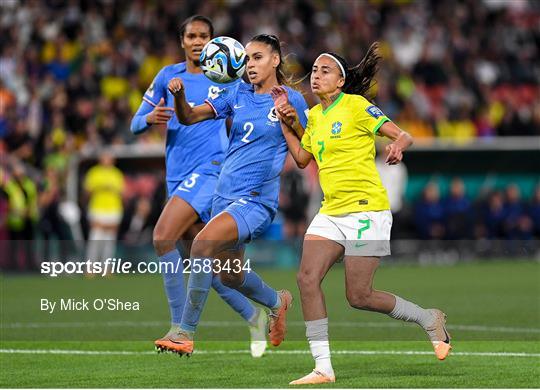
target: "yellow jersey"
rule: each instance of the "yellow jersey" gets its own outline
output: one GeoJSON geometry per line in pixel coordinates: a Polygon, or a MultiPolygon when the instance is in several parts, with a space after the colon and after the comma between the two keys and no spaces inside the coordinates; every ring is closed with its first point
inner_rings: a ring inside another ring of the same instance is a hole
{"type": "Polygon", "coordinates": [[[307,126],[301,142],[303,148],[314,156],[319,169],[319,179],[324,195],[320,213],[333,216],[366,211],[381,211],[390,209],[387,193],[381,182],[375,163],[375,136],[380,127],[389,120],[379,108],[360,95],[353,95],[341,93],[335,101],[324,111],[321,104],[314,106],[309,113],[307,126]]]}
{"type": "Polygon", "coordinates": [[[89,211],[93,212],[106,213],[123,213],[122,192],[124,188],[124,177],[121,171],[117,168],[113,166],[109,167],[101,165],[96,165],[87,172],[84,182],[84,189],[90,193],[89,211]]]}

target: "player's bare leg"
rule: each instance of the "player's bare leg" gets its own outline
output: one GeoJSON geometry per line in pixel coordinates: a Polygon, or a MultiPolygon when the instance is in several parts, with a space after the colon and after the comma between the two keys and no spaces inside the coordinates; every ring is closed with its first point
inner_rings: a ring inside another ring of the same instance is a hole
{"type": "MultiPolygon", "coordinates": [[[[197,235],[192,243],[190,255],[191,259],[212,259],[212,265],[218,254],[228,249],[233,247],[237,240],[236,224],[230,215],[223,213],[213,218],[197,235]]],[[[198,318],[191,318],[191,316],[198,314],[199,316],[206,301],[208,291],[211,286],[211,276],[208,276],[210,280],[202,282],[207,279],[208,273],[202,272],[191,272],[188,287],[188,295],[186,303],[194,307],[189,310],[189,318],[186,318],[186,306],[182,319],[182,323],[187,322],[198,322],[198,318]]],[[[193,332],[180,328],[166,344],[166,349],[181,355],[185,354],[189,356],[192,354],[194,348],[193,337],[193,332]]],[[[214,273],[211,268],[210,273],[214,273]]]]}
{"type": "Polygon", "coordinates": [[[168,201],[166,205],[162,211],[154,229],[153,236],[153,244],[157,255],[161,256],[175,249],[177,241],[187,232],[190,227],[196,223],[199,217],[196,211],[184,200],[176,196],[172,196],[168,201]]]}
{"type": "MultiPolygon", "coordinates": [[[[249,325],[251,340],[250,348],[253,357],[261,357],[267,348],[265,336],[266,324],[266,314],[259,309],[255,309],[251,304],[247,303],[253,310],[253,314],[246,318],[242,309],[246,307],[239,299],[239,293],[226,288],[217,280],[213,278],[212,285],[221,298],[246,319],[249,325]]],[[[173,324],[167,334],[155,342],[159,350],[168,350],[177,351],[174,343],[180,341],[182,338],[179,325],[173,324]]],[[[195,223],[188,227],[182,237],[181,245],[186,254],[191,252],[193,240],[204,227],[205,223],[195,223]]],[[[235,251],[237,252],[227,254],[233,258],[243,259],[243,251],[235,251]]],[[[241,297],[242,301],[247,298],[241,297]]]]}
{"type": "MultiPolygon", "coordinates": [[[[153,236],[153,244],[157,255],[162,256],[176,249],[176,242],[189,231],[199,218],[195,210],[184,200],[173,195],[168,201],[162,212],[154,229],[153,236]]],[[[179,324],[172,324],[170,329],[165,335],[154,342],[157,352],[167,351],[170,338],[174,336],[179,330],[179,324]]],[[[188,240],[187,245],[190,245],[188,240]]]]}
{"type": "Polygon", "coordinates": [[[387,292],[372,289],[374,275],[379,265],[379,257],[346,256],[345,261],[346,288],[347,300],[351,306],[358,309],[378,312],[387,314],[393,318],[419,324],[427,333],[433,345],[438,360],[444,360],[451,349],[450,336],[445,327],[446,315],[438,309],[424,309],[419,306],[400,297],[387,292]]]}
{"type": "Polygon", "coordinates": [[[301,295],[302,309],[306,326],[306,333],[315,362],[315,369],[307,375],[290,383],[291,385],[318,384],[335,382],[335,375],[331,364],[328,334],[328,321],[324,295],[321,284],[328,270],[343,256],[344,250],[343,246],[331,240],[315,235],[305,235],[301,264],[297,277],[297,281],[301,295]]]}
{"type": "MultiPolygon", "coordinates": [[[[235,219],[226,211],[213,218],[197,236],[192,247],[191,258],[217,260],[218,267],[222,267],[219,257],[220,253],[236,247],[238,240],[238,229],[235,219]]],[[[247,297],[270,308],[289,307],[290,299],[285,298],[280,301],[275,291],[263,283],[255,272],[250,272],[247,276],[243,274],[241,269],[236,268],[233,272],[228,272],[223,280],[224,284],[237,290],[247,297]]],[[[190,287],[188,287],[189,304],[184,313],[181,327],[184,333],[191,341],[208,294],[208,276],[203,273],[198,274],[190,273],[190,287]]],[[[185,348],[179,347],[178,353],[187,353],[185,348]]]]}

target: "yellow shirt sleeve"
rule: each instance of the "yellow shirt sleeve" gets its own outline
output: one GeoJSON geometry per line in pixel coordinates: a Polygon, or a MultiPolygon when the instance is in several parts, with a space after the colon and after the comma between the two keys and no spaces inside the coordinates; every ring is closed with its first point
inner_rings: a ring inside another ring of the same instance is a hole
{"type": "Polygon", "coordinates": [[[359,109],[357,112],[357,123],[359,123],[361,130],[370,133],[376,134],[381,126],[386,122],[391,120],[376,106],[363,97],[359,96],[359,109]]]}
{"type": "Polygon", "coordinates": [[[308,119],[308,120],[304,134],[301,140],[301,145],[303,149],[310,153],[312,153],[311,140],[312,132],[311,127],[312,129],[313,116],[309,114],[308,119]]]}
{"type": "Polygon", "coordinates": [[[94,189],[96,185],[95,174],[95,170],[94,168],[90,168],[86,175],[84,182],[84,189],[88,192],[92,192],[94,189]]]}

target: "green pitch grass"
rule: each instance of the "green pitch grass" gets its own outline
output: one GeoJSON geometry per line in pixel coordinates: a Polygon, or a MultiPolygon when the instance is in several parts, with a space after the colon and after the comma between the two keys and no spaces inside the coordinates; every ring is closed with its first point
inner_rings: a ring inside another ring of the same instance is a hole
{"type": "MultiPolygon", "coordinates": [[[[198,387],[287,387],[288,382],[308,373],[313,367],[305,336],[294,272],[262,269],[260,273],[273,287],[290,289],[297,300],[288,318],[289,328],[286,341],[278,348],[271,348],[262,359],[252,359],[249,354],[248,330],[241,318],[212,293],[197,334],[196,351],[190,359],[153,352],[152,341],[167,330],[168,314],[160,275],[141,275],[89,280],[78,277],[1,276],[0,387],[158,387],[173,388],[198,387]],[[140,302],[141,311],[92,311],[47,313],[40,311],[40,299],[72,298],[110,298],[140,302]]],[[[363,312],[349,308],[344,297],[343,270],[339,265],[329,273],[324,285],[329,310],[331,345],[338,383],[326,387],[540,387],[540,264],[525,262],[468,263],[450,267],[383,266],[377,273],[375,287],[393,292],[427,307],[441,307],[447,314],[455,349],[444,363],[437,360],[425,335],[417,326],[395,321],[381,314],[363,312]]]]}

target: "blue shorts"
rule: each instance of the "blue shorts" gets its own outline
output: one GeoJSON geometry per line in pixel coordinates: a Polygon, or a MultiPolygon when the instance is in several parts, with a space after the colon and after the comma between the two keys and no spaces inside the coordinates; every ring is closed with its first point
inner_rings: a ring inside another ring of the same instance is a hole
{"type": "Polygon", "coordinates": [[[219,175],[219,166],[200,167],[186,177],[186,179],[178,181],[171,181],[167,180],[168,197],[176,196],[186,201],[198,214],[203,223],[208,223],[211,217],[212,202],[219,175]]]}
{"type": "Polygon", "coordinates": [[[253,197],[245,197],[235,200],[226,199],[215,194],[212,205],[212,218],[224,211],[230,214],[234,219],[237,225],[238,231],[238,243],[242,243],[247,242],[256,238],[264,232],[271,224],[276,214],[276,210],[258,202],[253,197]]]}

